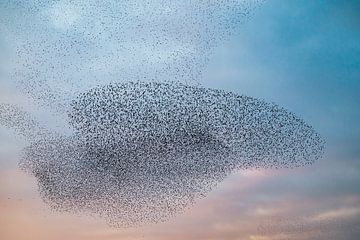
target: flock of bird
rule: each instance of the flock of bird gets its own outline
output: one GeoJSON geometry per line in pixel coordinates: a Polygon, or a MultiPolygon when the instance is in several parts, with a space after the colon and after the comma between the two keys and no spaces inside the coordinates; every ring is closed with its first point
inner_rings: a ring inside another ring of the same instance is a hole
{"type": "Polygon", "coordinates": [[[12,104],[0,104],[0,124],[13,129],[30,141],[21,156],[20,167],[38,180],[40,194],[46,203],[58,211],[88,214],[103,217],[110,225],[118,227],[130,227],[164,221],[190,206],[200,197],[204,196],[229,174],[237,169],[296,167],[311,164],[323,154],[324,142],[314,129],[294,114],[276,105],[257,99],[220,90],[206,88],[194,83],[200,76],[212,48],[225,40],[239,23],[248,17],[251,10],[258,2],[229,0],[183,1],[47,1],[37,0],[33,5],[20,1],[18,6],[9,10],[26,11],[25,18],[33,18],[34,22],[26,22],[18,27],[29,27],[36,33],[27,38],[16,35],[24,42],[18,46],[15,59],[19,61],[15,68],[13,77],[27,96],[44,107],[49,107],[62,117],[64,112],[70,134],[53,131],[39,123],[33,115],[12,104]],[[51,21],[54,29],[46,29],[51,21]]]}

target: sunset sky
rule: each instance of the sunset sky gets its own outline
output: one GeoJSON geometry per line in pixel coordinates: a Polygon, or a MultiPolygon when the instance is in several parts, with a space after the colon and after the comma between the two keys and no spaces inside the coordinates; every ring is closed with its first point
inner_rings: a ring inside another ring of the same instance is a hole
{"type": "MultiPolygon", "coordinates": [[[[295,113],[316,129],[326,141],[325,155],[313,165],[301,168],[273,170],[247,170],[235,172],[229,176],[214,190],[184,212],[164,223],[136,228],[120,229],[109,227],[104,220],[55,212],[49,209],[38,194],[36,179],[18,169],[19,152],[27,143],[17,138],[12,131],[0,126],[0,240],[7,240],[119,240],[183,240],[329,240],[354,240],[360,237],[360,57],[360,1],[313,0],[293,1],[268,0],[254,11],[251,18],[238,27],[235,34],[226,42],[217,47],[211,55],[201,80],[202,86],[231,91],[275,103],[295,113]]],[[[5,56],[0,56],[0,84],[0,102],[7,102],[31,105],[13,86],[7,72],[5,56]]],[[[0,38],[0,51],[6,48],[6,40],[0,38]]]]}

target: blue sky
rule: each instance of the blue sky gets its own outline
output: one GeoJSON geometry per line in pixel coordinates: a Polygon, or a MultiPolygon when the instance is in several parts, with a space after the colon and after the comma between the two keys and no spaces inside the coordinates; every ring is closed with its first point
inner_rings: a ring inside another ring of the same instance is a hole
{"type": "Polygon", "coordinates": [[[209,79],[211,86],[225,88],[231,90],[235,89],[245,94],[276,102],[300,114],[313,124],[326,136],[328,143],[344,145],[347,151],[360,153],[356,143],[360,140],[360,128],[357,123],[360,122],[360,80],[359,64],[360,46],[359,11],[360,5],[355,1],[296,1],[268,1],[261,9],[257,11],[255,17],[239,29],[238,34],[227,44],[218,49],[211,61],[204,79],[209,79]]]}

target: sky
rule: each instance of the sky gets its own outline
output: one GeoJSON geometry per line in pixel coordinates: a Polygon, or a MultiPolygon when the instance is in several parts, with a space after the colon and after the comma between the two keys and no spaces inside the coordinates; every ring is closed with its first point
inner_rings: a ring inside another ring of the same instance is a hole
{"type": "MultiPolygon", "coordinates": [[[[84,239],[132,239],[247,240],[260,240],[355,239],[360,236],[360,141],[360,80],[360,4],[356,1],[286,1],[266,1],[253,11],[251,18],[236,27],[233,35],[208,52],[208,61],[201,60],[202,73],[197,75],[202,86],[227,90],[275,103],[295,113],[316,129],[327,142],[324,157],[310,166],[292,169],[270,170],[247,170],[235,172],[229,176],[215,189],[184,212],[164,223],[136,228],[123,229],[111,228],[101,219],[52,212],[38,195],[36,180],[18,169],[19,152],[26,142],[17,138],[11,130],[0,126],[0,238],[8,240],[57,239],[79,240],[84,239]]],[[[30,108],[33,103],[14,87],[8,73],[10,68],[4,53],[0,60],[0,101],[18,103],[30,108]]],[[[59,31],[75,23],[79,17],[74,10],[68,9],[64,12],[66,21],[56,17],[59,13],[50,7],[51,25],[59,31]]],[[[2,28],[0,48],[7,50],[10,32],[2,28]]],[[[135,56],[131,63],[137,65],[135,56]]],[[[103,74],[100,68],[96,74],[103,74]]],[[[105,63],[100,57],[99,63],[105,63]]],[[[52,121],[50,117],[43,121],[52,121]]]]}

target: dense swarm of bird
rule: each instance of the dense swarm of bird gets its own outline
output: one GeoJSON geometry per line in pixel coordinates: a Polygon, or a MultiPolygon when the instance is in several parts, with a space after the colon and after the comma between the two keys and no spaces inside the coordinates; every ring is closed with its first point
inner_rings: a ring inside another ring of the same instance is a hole
{"type": "Polygon", "coordinates": [[[79,1],[24,1],[18,0],[15,5],[5,1],[0,3],[9,16],[0,23],[12,30],[17,39],[13,78],[28,97],[64,118],[71,134],[54,131],[41,125],[35,117],[18,107],[10,104],[0,104],[0,124],[13,129],[28,139],[30,144],[23,150],[20,167],[37,178],[41,196],[54,210],[78,213],[87,213],[105,218],[110,225],[121,227],[135,226],[163,221],[189,206],[198,198],[203,196],[235,169],[295,167],[311,164],[322,155],[323,141],[313,129],[297,116],[281,107],[253,98],[229,92],[201,87],[197,82],[213,48],[231,34],[238,23],[248,18],[250,10],[260,1],[214,0],[194,1],[190,0],[176,1],[155,0],[151,1],[99,1],[95,0],[79,1]]]}
{"type": "MultiPolygon", "coordinates": [[[[137,82],[129,82],[96,87],[78,96],[72,103],[69,112],[69,124],[74,128],[74,134],[70,136],[63,136],[55,134],[40,134],[41,138],[33,141],[25,150],[20,166],[37,178],[43,198],[51,206],[59,211],[86,212],[104,217],[113,226],[135,226],[151,222],[163,221],[193,203],[195,199],[203,196],[235,169],[278,167],[297,167],[312,163],[322,155],[323,141],[316,132],[299,118],[279,106],[248,97],[224,91],[191,86],[177,83],[137,82]]],[[[2,122],[12,122],[12,118],[3,118],[2,122]]],[[[14,111],[6,111],[10,116],[14,111]]]]}

